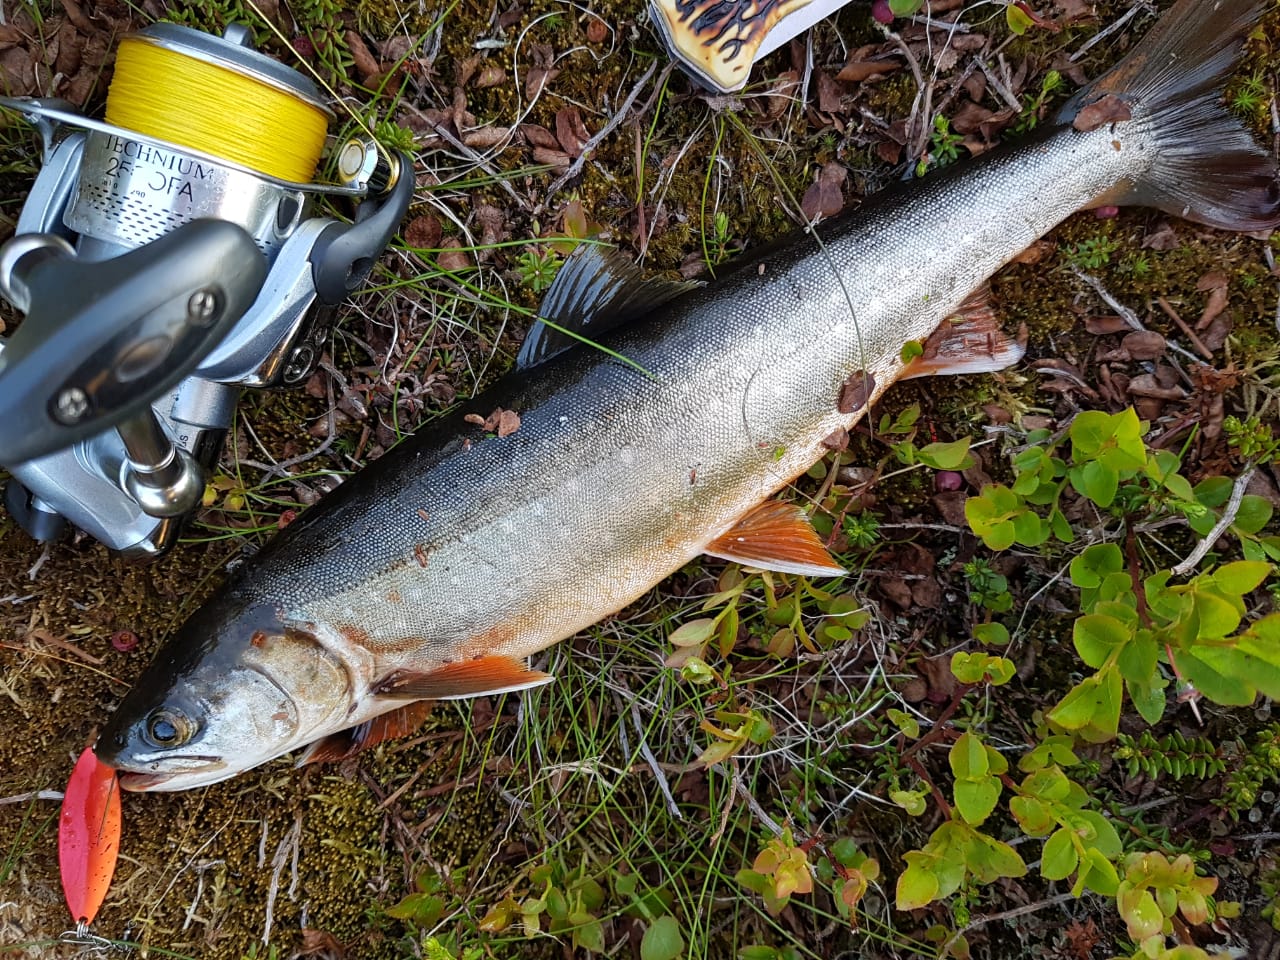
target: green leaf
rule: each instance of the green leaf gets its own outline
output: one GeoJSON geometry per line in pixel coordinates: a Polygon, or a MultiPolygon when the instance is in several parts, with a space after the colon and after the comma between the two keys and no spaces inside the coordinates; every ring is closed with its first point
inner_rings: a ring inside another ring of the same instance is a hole
{"type": "Polygon", "coordinates": [[[1002,877],[1022,877],[1028,872],[1025,863],[1015,849],[1007,844],[989,836],[975,831],[972,840],[967,846],[965,852],[965,865],[980,883],[989,883],[1002,877]]]}
{"type": "Polygon", "coordinates": [[[1199,648],[1191,651],[1173,650],[1173,659],[1182,677],[1213,702],[1230,706],[1247,706],[1253,703],[1257,690],[1248,682],[1238,677],[1236,672],[1242,666],[1234,660],[1234,651],[1217,648],[1199,648]]]}
{"type": "Polygon", "coordinates": [[[923,815],[927,807],[924,792],[901,790],[889,790],[889,799],[913,817],[923,815]]]}
{"type": "Polygon", "coordinates": [[[985,821],[997,805],[1002,788],[1001,782],[992,776],[976,780],[957,780],[954,786],[954,797],[956,806],[964,820],[975,827],[985,821]]]}
{"type": "Polygon", "coordinates": [[[903,733],[908,737],[914,739],[920,735],[920,728],[918,720],[910,714],[895,708],[890,708],[887,712],[888,719],[903,733]]]}
{"type": "Polygon", "coordinates": [[[1021,36],[1034,25],[1034,21],[1024,10],[1010,2],[1005,8],[1007,25],[1013,34],[1021,36]]]}
{"type": "Polygon", "coordinates": [[[1075,622],[1073,629],[1073,642],[1077,651],[1086,664],[1095,669],[1101,668],[1117,647],[1128,642],[1132,636],[1132,631],[1128,625],[1110,616],[1093,614],[1080,617],[1075,622]]]}
{"type": "Polygon", "coordinates": [[[1114,738],[1118,728],[1123,688],[1121,675],[1113,666],[1089,677],[1073,688],[1049,714],[1049,719],[1066,729],[1079,731],[1081,737],[1091,742],[1104,742],[1114,738]]]}
{"type": "Polygon", "coordinates": [[[969,438],[965,437],[958,440],[949,442],[934,442],[917,449],[917,459],[927,466],[942,470],[959,470],[971,465],[973,461],[969,454],[969,438]]]}
{"type": "Polygon", "coordinates": [[[949,761],[954,776],[959,779],[977,779],[985,776],[990,772],[987,752],[980,738],[970,732],[964,732],[953,745],[949,755],[949,761]]]}
{"type": "Polygon", "coordinates": [[[1217,639],[1228,636],[1238,627],[1241,621],[1241,614],[1232,603],[1215,594],[1202,590],[1195,590],[1194,595],[1194,609],[1198,619],[1197,640],[1217,639]]]}
{"type": "Polygon", "coordinates": [[[1047,540],[1050,532],[1049,525],[1036,514],[1029,510],[1023,510],[1014,514],[1011,521],[1013,525],[1016,542],[1029,547],[1038,546],[1047,540]]]}
{"type": "Polygon", "coordinates": [[[1025,833],[1034,837],[1043,836],[1049,833],[1053,828],[1055,821],[1048,807],[1035,797],[1017,796],[1010,799],[1010,811],[1025,833]]]}
{"type": "Polygon", "coordinates": [[[1151,681],[1156,671],[1158,652],[1158,644],[1149,630],[1138,630],[1131,641],[1120,650],[1117,659],[1117,665],[1123,677],[1131,683],[1147,683],[1151,681]]]}
{"type": "Polygon", "coordinates": [[[1090,810],[1082,810],[1073,815],[1073,822],[1083,822],[1086,828],[1085,845],[1098,850],[1108,858],[1115,858],[1121,855],[1123,847],[1119,836],[1113,824],[1099,812],[1090,810]]]}
{"type": "Polygon", "coordinates": [[[687,622],[671,633],[668,639],[676,647],[690,647],[699,646],[705,643],[711,638],[716,622],[710,618],[703,618],[687,622]]]}
{"type": "Polygon", "coordinates": [[[424,893],[410,893],[397,904],[386,910],[387,915],[399,920],[410,922],[419,927],[432,927],[443,915],[446,906],[442,898],[434,894],[424,893]]]}
{"type": "Polygon", "coordinates": [[[1163,927],[1164,917],[1150,891],[1144,888],[1129,887],[1126,881],[1121,883],[1117,896],[1117,903],[1121,916],[1126,922],[1130,937],[1139,942],[1160,933],[1163,927]]]}
{"type": "Polygon", "coordinates": [[[990,622],[976,625],[973,630],[974,636],[979,642],[990,645],[1004,645],[1010,642],[1010,636],[1006,627],[998,622],[990,622]]]}
{"type": "Polygon", "coordinates": [[[905,365],[917,357],[922,356],[924,351],[921,340],[909,340],[904,343],[900,353],[900,359],[905,365]]]}
{"type": "Polygon", "coordinates": [[[668,915],[656,919],[646,930],[642,938],[640,949],[641,960],[676,960],[685,950],[685,942],[681,933],[679,922],[672,916],[668,915]]]}
{"type": "Polygon", "coordinates": [[[1087,848],[1077,882],[1082,889],[1086,887],[1103,896],[1109,897],[1115,895],[1119,882],[1119,877],[1113,863],[1097,848],[1087,848]]]}
{"type": "Polygon", "coordinates": [[[1076,586],[1084,588],[1097,588],[1108,574],[1123,571],[1124,567],[1124,557],[1118,545],[1109,543],[1089,546],[1078,556],[1072,559],[1069,569],[1071,580],[1076,586]]]}
{"type": "Polygon", "coordinates": [[[1100,461],[1090,461],[1074,467],[1069,472],[1069,478],[1074,489],[1083,496],[1091,500],[1100,507],[1107,508],[1114,502],[1119,480],[1118,474],[1100,461]]]}
{"type": "MultiPolygon", "coordinates": [[[[925,906],[938,896],[939,882],[937,875],[917,862],[909,865],[899,877],[896,888],[896,901],[898,910],[911,910],[925,906]]],[[[905,855],[909,862],[914,852],[905,855]]]]}
{"type": "Polygon", "coordinates": [[[1048,880],[1061,880],[1071,875],[1077,868],[1079,861],[1079,855],[1074,844],[1071,831],[1064,827],[1055,831],[1044,844],[1041,860],[1041,875],[1048,880]]]}
{"type": "Polygon", "coordinates": [[[1237,561],[1220,566],[1212,575],[1213,580],[1223,592],[1234,596],[1241,597],[1258,588],[1272,571],[1272,565],[1264,562],[1250,561],[1237,561]]]}
{"type": "Polygon", "coordinates": [[[1083,411],[1073,420],[1069,430],[1069,435],[1072,442],[1072,458],[1079,461],[1094,457],[1101,449],[1112,433],[1110,416],[1103,411],[1083,411]]]}
{"type": "Polygon", "coordinates": [[[1126,689],[1135,708],[1144,720],[1150,725],[1154,726],[1162,720],[1167,704],[1167,697],[1165,691],[1168,682],[1163,678],[1153,674],[1147,681],[1126,680],[1126,689]]]}
{"type": "Polygon", "coordinates": [[[1264,497],[1253,495],[1244,495],[1233,526],[1239,532],[1250,534],[1256,534],[1265,527],[1272,517],[1273,511],[1272,504],[1264,497]]]}

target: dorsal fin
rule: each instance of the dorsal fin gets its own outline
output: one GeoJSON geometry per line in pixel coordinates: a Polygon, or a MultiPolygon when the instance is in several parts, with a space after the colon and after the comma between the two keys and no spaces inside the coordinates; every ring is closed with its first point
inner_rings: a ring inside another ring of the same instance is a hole
{"type": "Polygon", "coordinates": [[[424,722],[431,711],[434,702],[424,700],[402,705],[353,727],[329,735],[313,743],[305,749],[296,762],[297,767],[313,763],[338,762],[347,759],[384,741],[398,738],[412,733],[424,722]]]}
{"type": "Polygon", "coordinates": [[[991,292],[989,286],[983,284],[964,301],[953,315],[945,319],[923,345],[923,353],[913,359],[904,367],[899,380],[936,375],[953,375],[992,372],[1004,369],[1020,360],[1025,351],[1025,345],[1007,335],[1001,328],[990,300],[991,292]]]}
{"type": "Polygon", "coordinates": [[[641,270],[617,249],[596,244],[582,244],[565,259],[544,299],[539,312],[541,318],[531,327],[517,358],[516,369],[528,369],[560,353],[584,339],[595,339],[696,286],[695,282],[676,282],[659,278],[646,280],[641,270]]]}
{"type": "Polygon", "coordinates": [[[493,655],[445,664],[428,671],[395,670],[373,685],[371,693],[389,699],[457,699],[516,691],[543,685],[554,679],[551,675],[531,669],[521,661],[507,656],[493,655]]]}
{"type": "Polygon", "coordinates": [[[847,572],[831,556],[803,510],[796,505],[770,499],[749,512],[731,528],[712,542],[704,551],[708,555],[771,571],[812,576],[840,576],[847,572]]]}

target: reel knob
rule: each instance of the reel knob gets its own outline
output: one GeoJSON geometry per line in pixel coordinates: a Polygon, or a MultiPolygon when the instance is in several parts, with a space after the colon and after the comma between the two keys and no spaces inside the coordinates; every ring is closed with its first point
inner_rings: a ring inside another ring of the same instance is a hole
{"type": "Polygon", "coordinates": [[[197,220],[119,258],[97,262],[79,261],[63,241],[47,235],[21,235],[0,248],[0,292],[28,315],[0,353],[0,463],[12,465],[49,454],[141,415],[153,416],[149,407],[196,368],[254,302],[267,274],[265,258],[243,228],[225,221],[197,220]]]}

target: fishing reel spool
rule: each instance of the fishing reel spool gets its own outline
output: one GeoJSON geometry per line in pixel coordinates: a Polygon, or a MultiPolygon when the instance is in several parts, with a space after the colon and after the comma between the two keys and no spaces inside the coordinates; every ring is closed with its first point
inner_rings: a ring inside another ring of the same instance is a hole
{"type": "Polygon", "coordinates": [[[403,154],[385,155],[371,142],[356,138],[332,149],[333,184],[315,180],[333,115],[308,77],[254,50],[248,29],[231,25],[221,37],[171,24],[155,24],[121,41],[103,122],[84,116],[63,100],[0,98],[33,125],[42,137],[43,162],[12,237],[0,250],[0,294],[27,315],[14,335],[0,339],[0,461],[12,477],[4,491],[7,510],[35,539],[52,540],[70,523],[127,556],[154,558],[173,544],[182,521],[201,501],[206,471],[215,463],[242,389],[288,386],[305,380],[320,358],[336,305],[361,284],[406,213],[415,187],[411,160],[403,154]],[[350,223],[318,211],[323,197],[349,197],[357,205],[350,223]]]}

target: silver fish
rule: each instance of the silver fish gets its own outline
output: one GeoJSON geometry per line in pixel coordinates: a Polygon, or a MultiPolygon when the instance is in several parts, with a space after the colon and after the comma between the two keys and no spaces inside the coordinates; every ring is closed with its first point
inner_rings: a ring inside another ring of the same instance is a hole
{"type": "Polygon", "coordinates": [[[975,323],[952,324],[996,270],[1074,212],[1106,204],[1144,204],[1221,229],[1257,230],[1280,223],[1275,167],[1221,104],[1221,86],[1261,5],[1255,0],[1181,0],[1120,65],[1084,89],[1033,138],[878,196],[856,211],[746,260],[730,276],[692,291],[641,283],[619,256],[588,252],[565,263],[543,315],[584,329],[631,363],[539,330],[523,355],[524,369],[386,455],[296,521],[172,638],[110,719],[96,747],[130,790],[176,790],[213,783],[303,746],[311,759],[335,757],[409,727],[425,700],[522,689],[550,679],[527,668],[522,659],[620,609],[694,557],[706,553],[776,570],[824,576],[842,573],[797,508],[767,499],[825,454],[824,439],[852,426],[889,385],[906,375],[999,367],[1018,357],[1018,349],[975,323]],[[518,413],[519,429],[499,437],[463,417],[487,418],[499,409],[518,413]],[[901,359],[908,340],[926,342],[925,358],[901,359]]]}

